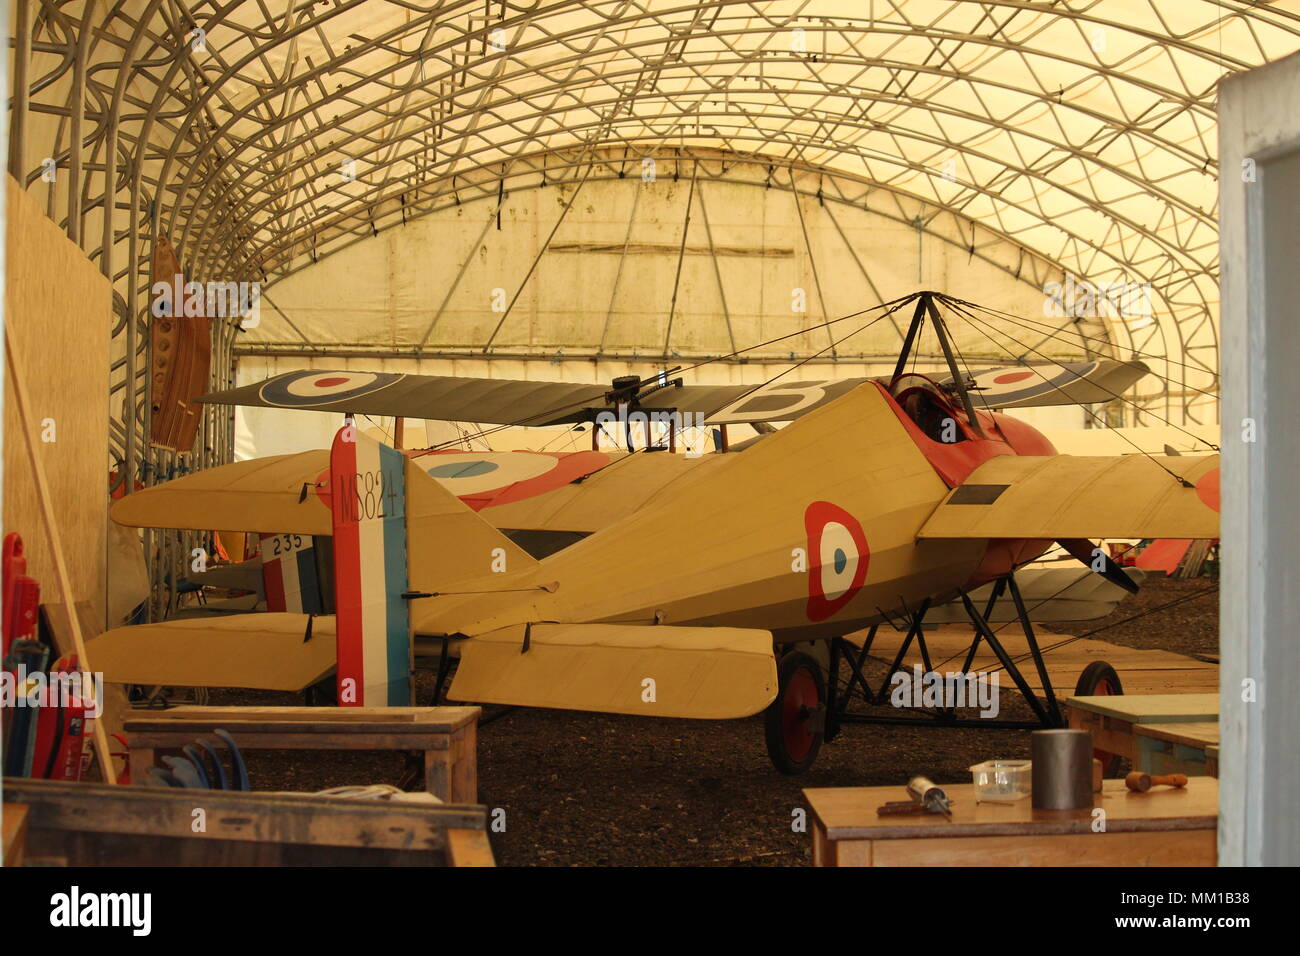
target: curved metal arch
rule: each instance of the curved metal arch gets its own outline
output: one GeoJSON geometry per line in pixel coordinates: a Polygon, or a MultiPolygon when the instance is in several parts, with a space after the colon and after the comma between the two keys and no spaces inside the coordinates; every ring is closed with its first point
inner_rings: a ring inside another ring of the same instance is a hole
{"type": "MultiPolygon", "coordinates": [[[[354,202],[349,208],[339,212],[329,220],[320,224],[313,234],[318,235],[343,220],[356,217],[358,205],[364,210],[370,212],[370,226],[373,231],[379,228],[378,222],[372,211],[386,201],[392,201],[392,194],[385,195],[381,193],[368,201],[365,196],[356,197],[354,202]]],[[[959,210],[953,206],[931,198],[924,198],[916,194],[908,193],[918,200],[932,206],[945,209],[960,214],[959,210]]],[[[280,247],[286,247],[290,249],[303,241],[296,238],[282,243],[280,247]]],[[[1013,235],[999,231],[1009,241],[1019,245],[1023,245],[1013,235]]],[[[1147,237],[1159,245],[1163,245],[1163,241],[1159,236],[1152,235],[1147,237]]],[[[924,172],[931,172],[915,164],[911,164],[906,167],[924,172]]],[[[265,256],[268,251],[266,245],[259,248],[260,255],[265,256]]],[[[1076,197],[1081,203],[1088,204],[1085,197],[1076,197]]],[[[371,192],[380,193],[383,187],[375,187],[371,192]]],[[[1098,252],[1104,252],[1100,246],[1090,246],[1098,252]]],[[[647,141],[656,141],[662,138],[650,136],[647,141]]],[[[407,194],[415,190],[409,188],[401,191],[407,194]]],[[[1176,322],[1174,328],[1176,333],[1181,330],[1176,322]]],[[[1134,273],[1142,277],[1142,273],[1134,268],[1134,273]]],[[[1161,328],[1161,334],[1164,335],[1163,323],[1158,323],[1161,328]]],[[[1179,347],[1185,345],[1180,336],[1179,347]]],[[[1066,266],[1061,265],[1062,272],[1067,271],[1066,266]]],[[[760,141],[771,141],[766,138],[760,138],[760,141]]],[[[625,137],[623,142],[633,142],[625,137]]],[[[243,272],[237,267],[234,272],[243,272]]],[[[389,215],[395,214],[395,210],[390,211],[389,215]]],[[[1166,350],[1170,343],[1166,342],[1165,346],[1166,350]]],[[[1169,261],[1175,261],[1171,255],[1169,261]]],[[[904,190],[896,190],[902,194],[904,190]]],[[[263,262],[262,267],[267,263],[263,262]]],[[[1177,250],[1168,250],[1172,252],[1177,250]]]]}
{"type": "MultiPolygon", "coordinates": [[[[865,204],[861,195],[825,193],[824,186],[852,183],[869,192],[882,192],[923,209],[930,207],[935,215],[942,213],[982,230],[995,240],[1042,263],[1032,274],[1019,274],[1005,263],[985,253],[980,247],[956,242],[951,236],[928,226],[934,214],[921,227],[932,238],[970,253],[1021,282],[1041,291],[1043,278],[1065,271],[1059,265],[1033,253],[1006,236],[950,210],[935,209],[925,198],[830,169],[811,166],[784,158],[730,154],[714,150],[698,153],[683,149],[654,158],[679,166],[684,163],[701,164],[709,182],[723,182],[758,188],[771,188],[867,211],[907,226],[915,226],[916,214],[890,210],[865,204]],[[818,177],[818,188],[792,186],[780,176],[763,183],[726,175],[740,165],[767,169],[782,168],[806,178],[818,177]],[[714,162],[722,167],[716,175],[709,173],[706,165],[714,162]]],[[[468,198],[448,197],[452,190],[441,193],[442,201],[420,207],[405,206],[407,222],[450,207],[490,201],[498,195],[497,186],[523,179],[524,185],[510,184],[508,193],[575,183],[580,180],[615,181],[625,177],[612,167],[640,157],[592,156],[580,147],[556,153],[539,154],[528,158],[535,164],[561,158],[560,162],[547,165],[547,178],[539,179],[536,165],[520,170],[501,170],[467,186],[476,193],[468,198]],[[609,174],[586,176],[583,171],[587,165],[609,168],[609,174]]],[[[280,275],[280,280],[372,236],[367,231],[280,275]]],[[[1086,337],[1079,327],[1074,328],[1081,352],[1102,352],[1097,336],[1086,337]]],[[[1105,321],[1101,323],[1111,342],[1111,356],[1124,357],[1123,344],[1113,340],[1114,324],[1105,321]]],[[[1063,324],[1055,338],[1067,331],[1063,324]]],[[[411,355],[424,355],[424,351],[417,349],[411,355]]]]}
{"type": "MultiPolygon", "coordinates": [[[[878,67],[904,69],[916,72],[928,72],[947,78],[969,82],[987,83],[1005,89],[1010,89],[1007,84],[996,84],[968,74],[954,73],[944,70],[919,68],[911,64],[893,64],[862,61],[863,68],[873,68],[878,67]]],[[[1167,88],[1143,83],[1134,77],[1124,74],[1115,74],[1111,78],[1120,80],[1126,84],[1144,86],[1168,100],[1181,101],[1187,108],[1198,107],[1207,112],[1207,118],[1212,117],[1212,111],[1187,96],[1167,88]]],[[[455,96],[471,95],[477,90],[487,89],[497,84],[507,87],[511,79],[523,76],[530,76],[538,73],[537,68],[524,65],[513,75],[500,76],[457,90],[455,96]]],[[[388,99],[373,100],[344,116],[344,120],[376,111],[390,100],[410,92],[409,86],[395,86],[388,99]]],[[[296,115],[283,117],[280,123],[265,128],[252,138],[245,140],[245,148],[254,145],[258,136],[271,135],[281,126],[291,122],[301,121],[310,111],[305,109],[296,115]]],[[[498,57],[507,61],[512,57],[519,57],[530,49],[536,49],[556,40],[556,36],[547,36],[508,55],[499,53],[498,57]]],[[[600,73],[591,72],[592,81],[601,83],[615,89],[614,79],[621,75],[631,75],[635,70],[630,70],[625,74],[611,73],[605,70],[600,73]]],[[[996,46],[1005,50],[1018,49],[1014,45],[1007,43],[993,43],[987,38],[961,36],[956,38],[964,42],[996,46]]],[[[552,87],[529,91],[530,96],[543,96],[552,90],[566,90],[572,87],[572,82],[556,82],[552,87]]],[[[355,133],[353,139],[363,138],[370,130],[377,129],[393,121],[390,117],[378,121],[368,129],[355,133]]],[[[1141,136],[1154,145],[1164,149],[1175,151],[1176,147],[1155,137],[1141,136]]],[[[298,148],[311,142],[312,136],[303,136],[291,144],[286,143],[284,149],[298,148]]],[[[376,80],[376,76],[370,75],[360,79],[347,91],[350,92],[376,80]]],[[[991,116],[983,116],[978,121],[1003,129],[1011,130],[1007,124],[999,124],[991,116]]],[[[1057,56],[1059,59],[1081,68],[1091,68],[1085,61],[1057,56]]],[[[754,57],[738,57],[736,61],[731,61],[730,65],[749,63],[754,57]]],[[[475,112],[490,111],[491,105],[476,104],[475,112]]],[[[403,63],[393,63],[389,72],[393,72],[410,65],[403,63]]],[[[589,31],[575,29],[569,33],[574,36],[590,35],[589,31]]],[[[426,107],[437,108],[438,99],[421,104],[421,109],[426,107]]],[[[368,52],[371,47],[352,53],[352,59],[358,58],[368,52]]],[[[582,108],[590,108],[603,105],[599,103],[582,102],[582,108]]],[[[678,68],[693,69],[690,63],[684,60],[678,64],[678,68]]],[[[1042,51],[1034,51],[1034,55],[1052,58],[1053,54],[1042,51]]],[[[1058,103],[1069,110],[1079,108],[1074,104],[1058,103]]],[[[575,51],[574,59],[579,62],[584,51],[575,51]]],[[[656,44],[658,40],[645,40],[642,45],[650,46],[656,44]]],[[[421,61],[431,55],[431,51],[421,51],[421,61]]],[[[793,62],[803,62],[805,57],[788,57],[793,62]]],[[[744,31],[745,35],[767,32],[763,30],[744,31]]],[[[227,165],[235,161],[233,152],[225,161],[227,165]]],[[[1095,120],[1104,121],[1109,118],[1099,115],[1092,115],[1095,120]]],[[[643,70],[647,61],[634,57],[641,65],[643,70]]],[[[823,28],[828,32],[840,32],[839,28],[823,28]]],[[[1129,132],[1140,135],[1139,129],[1130,128],[1129,132]]],[[[636,45],[625,47],[625,52],[630,52],[636,45]]],[[[308,76],[299,79],[305,83],[312,78],[308,76]]],[[[1033,97],[1030,91],[1017,91],[1033,97]]],[[[615,102],[620,101],[621,94],[615,97],[615,102]]],[[[451,63],[447,60],[447,66],[451,69],[451,63]]],[[[711,61],[711,65],[717,65],[717,61],[711,61]]],[[[1212,166],[1214,159],[1208,157],[1212,166]]],[[[476,128],[475,133],[483,132],[476,128]]],[[[1039,95],[1040,100],[1047,99],[1039,95]]],[[[509,96],[509,89],[504,92],[509,96]]],[[[722,65],[728,65],[725,60],[722,65]]],[[[554,60],[551,65],[556,65],[554,60]]]]}
{"type": "MultiPolygon", "coordinates": [[[[305,9],[294,5],[266,23],[265,9],[240,0],[189,7],[183,0],[145,0],[133,11],[124,0],[114,0],[92,45],[96,50],[118,52],[115,76],[110,65],[88,62],[86,96],[100,107],[99,113],[87,112],[89,134],[81,137],[80,152],[101,156],[113,183],[106,195],[95,199],[90,182],[94,170],[93,161],[79,187],[76,215],[83,215],[97,203],[106,208],[128,208],[134,220],[125,229],[129,252],[124,272],[139,301],[139,282],[132,281],[144,258],[138,254],[139,221],[151,199],[156,199],[166,220],[197,240],[187,259],[223,269],[241,261],[242,245],[267,246],[254,230],[276,228],[276,220],[258,222],[247,210],[229,233],[212,230],[219,227],[204,198],[213,188],[243,202],[251,196],[247,182],[237,183],[244,166],[219,154],[240,137],[255,147],[257,135],[274,135],[287,122],[300,122],[311,113],[291,110],[292,96],[313,92],[307,84],[332,74],[349,78],[335,94],[326,93],[315,109],[325,109],[362,93],[370,103],[347,115],[363,116],[369,109],[380,116],[360,133],[346,132],[358,142],[388,125],[390,137],[381,136],[369,154],[379,157],[377,167],[390,172],[401,159],[394,148],[401,138],[393,127],[429,105],[425,100],[413,106],[398,100],[409,93],[410,82],[389,84],[383,78],[399,71],[407,62],[396,59],[379,71],[356,66],[362,57],[386,50],[391,53],[400,43],[438,20],[454,34],[437,44],[425,37],[417,47],[420,66],[436,60],[443,70],[431,82],[454,75],[458,70],[470,79],[432,100],[455,107],[441,122],[466,123],[473,117],[488,117],[489,123],[473,125],[475,135],[492,137],[510,125],[510,119],[493,120],[489,114],[502,99],[474,101],[478,91],[494,83],[509,86],[513,78],[551,76],[554,87],[577,100],[603,83],[616,95],[629,93],[617,84],[631,79],[638,68],[660,78],[679,72],[689,76],[684,85],[704,92],[719,78],[718,73],[736,65],[774,62],[760,47],[742,51],[746,37],[768,37],[797,24],[814,40],[820,35],[830,42],[868,26],[877,33],[898,37],[922,36],[942,55],[962,45],[998,50],[994,57],[1014,54],[1071,64],[1076,69],[1086,69],[1123,88],[1142,88],[1161,95],[1180,116],[1185,111],[1208,119],[1211,106],[1209,89],[1155,82],[1149,71],[1132,63],[1163,47],[1196,58],[1220,71],[1239,69],[1262,61],[1277,45],[1277,39],[1251,27],[1255,50],[1220,51],[1195,39],[1205,31],[1191,28],[1175,35],[1121,21],[1103,2],[1045,5],[1021,0],[989,0],[979,5],[991,32],[982,34],[983,23],[949,30],[940,15],[923,24],[905,7],[892,7],[871,20],[840,16],[837,10],[816,6],[791,9],[779,4],[756,12],[750,5],[714,0],[708,3],[665,6],[623,4],[603,15],[574,0],[566,0],[548,5],[503,2],[500,23],[508,29],[529,24],[531,31],[517,50],[502,58],[560,47],[568,51],[568,61],[590,55],[599,62],[595,71],[580,62],[568,76],[552,75],[568,62],[563,58],[545,64],[517,62],[507,75],[479,75],[456,58],[457,47],[484,41],[486,22],[472,20],[477,5],[472,2],[426,5],[388,0],[382,8],[408,10],[410,22],[396,24],[374,39],[363,39],[349,51],[327,50],[318,66],[302,71],[291,58],[274,65],[260,59],[264,53],[317,29],[330,33],[330,21],[358,6],[344,1],[319,12],[314,5],[305,9]],[[248,44],[238,62],[220,75],[258,90],[252,100],[241,100],[238,109],[220,94],[220,87],[202,67],[191,68],[188,56],[174,56],[180,30],[201,24],[210,31],[231,27],[231,45],[248,44]],[[1081,33],[1095,25],[1141,38],[1141,46],[1109,62],[1098,56],[1095,63],[1033,42],[1043,31],[1064,18],[1074,22],[1081,33]],[[1002,12],[1043,18],[1030,32],[1007,31],[1008,19],[997,20],[1002,12]],[[185,175],[173,181],[171,169],[185,169],[185,175]],[[716,55],[721,51],[736,51],[730,61],[716,55]],[[252,122],[251,136],[242,136],[242,125],[252,122]],[[707,38],[715,38],[707,50],[698,49],[707,38]],[[611,53],[596,49],[602,42],[610,44],[611,53]],[[385,112],[388,103],[399,103],[392,112],[385,112]],[[581,14],[571,25],[562,19],[581,14]],[[135,82],[143,82],[142,93],[137,95],[135,82]],[[564,25],[564,33],[546,29],[564,25]]],[[[1140,232],[1145,223],[1127,220],[1099,197],[1076,193],[1071,199],[1124,225],[1120,232],[1111,231],[1120,246],[1118,253],[1098,248],[1105,243],[1079,235],[1061,245],[1080,263],[1088,261],[1087,246],[1122,267],[1127,265],[1124,249],[1149,238],[1171,255],[1141,265],[1141,269],[1164,283],[1185,358],[1199,363],[1198,351],[1215,349],[1198,341],[1204,327],[1212,340],[1215,332],[1206,315],[1177,302],[1181,298],[1205,299],[1204,287],[1196,276],[1214,277],[1215,260],[1179,245],[1175,228],[1167,224],[1140,232]]],[[[761,95],[771,98],[763,112],[746,108],[737,128],[761,132],[768,117],[792,117],[800,108],[791,98],[782,99],[780,84],[796,87],[795,94],[828,97],[850,95],[859,87],[815,74],[808,79],[770,81],[761,95]]],[[[848,64],[863,69],[909,69],[911,77],[924,72],[952,82],[993,86],[998,77],[987,75],[990,60],[979,58],[965,71],[922,64],[889,63],[887,58],[833,53],[819,64],[812,55],[808,59],[811,75],[848,64]]],[[[1093,113],[1092,122],[1115,119],[1115,133],[1177,157],[1180,169],[1202,169],[1190,148],[1160,135],[1152,124],[1093,113]]],[[[1299,35],[1297,13],[1235,0],[1217,0],[1225,21],[1241,20],[1292,37],[1299,35]]],[[[587,131],[603,130],[607,141],[637,143],[646,135],[680,137],[681,123],[642,114],[646,134],[619,137],[625,123],[611,113],[616,100],[598,105],[612,109],[601,124],[587,124],[587,131]]],[[[1181,200],[1176,190],[1156,187],[1166,210],[1176,210],[1188,218],[1206,223],[1210,215],[1181,200]]],[[[1134,183],[1139,177],[1104,161],[1098,149],[1074,148],[1073,153],[1082,162],[1134,183]]],[[[267,179],[256,184],[274,196],[287,197],[304,185],[281,167],[275,177],[283,186],[267,179]]],[[[470,169],[477,162],[499,163],[510,157],[501,155],[499,137],[495,155],[488,156],[488,147],[460,150],[456,160],[470,169]]],[[[808,136],[772,137],[785,144],[793,159],[810,159],[817,144],[808,136]]],[[[107,271],[117,277],[120,271],[111,269],[112,246],[119,240],[111,222],[106,222],[104,246],[98,251],[107,271]]],[[[1083,104],[1055,102],[1048,89],[1024,89],[1024,95],[1059,109],[1083,111],[1083,104]]],[[[1004,156],[1001,168],[1048,183],[1043,171],[1024,161],[1020,166],[1004,156]]],[[[1013,125],[991,109],[977,120],[991,130],[1012,131],[1013,125]]],[[[283,144],[262,154],[274,163],[294,162],[294,149],[283,144]]],[[[633,88],[626,100],[635,107],[656,101],[653,85],[648,90],[633,88]]],[[[35,45],[39,53],[53,53],[66,63],[68,43],[48,42],[35,45]]],[[[950,145],[937,136],[921,137],[914,128],[893,132],[935,147],[950,145]]],[[[59,25],[75,23],[71,17],[52,16],[38,19],[37,27],[57,33],[59,25]]],[[[1049,220],[1045,214],[1034,212],[1035,201],[1008,205],[1022,212],[1028,222],[1049,220]]],[[[547,130],[531,143],[554,148],[555,131],[547,130]]],[[[40,0],[48,9],[60,12],[74,8],[74,3],[40,0]]],[[[931,112],[953,114],[947,105],[936,99],[930,104],[931,112]]],[[[293,143],[297,149],[316,144],[311,136],[298,136],[293,143]]],[[[815,117],[823,122],[836,118],[834,112],[823,108],[815,117]]],[[[288,204],[294,215],[309,207],[302,202],[288,204]]],[[[899,167],[915,173],[922,164],[912,161],[899,167]]],[[[365,215],[365,209],[351,202],[352,216],[365,215]]],[[[34,103],[32,108],[67,113],[44,104],[34,103]]],[[[905,105],[916,109],[920,104],[912,97],[905,105]]],[[[465,169],[455,168],[451,177],[464,176],[465,169]]],[[[544,95],[529,89],[527,99],[544,95]]],[[[932,3],[925,10],[948,10],[932,3]]],[[[1205,157],[1205,170],[1213,164],[1213,157],[1205,157]]],[[[979,152],[967,139],[967,152],[979,152]]],[[[299,161],[294,169],[305,168],[308,161],[299,161]]],[[[725,109],[722,118],[738,118],[725,109]]],[[[996,162],[998,158],[987,152],[984,158],[996,162]]],[[[579,124],[570,124],[570,132],[579,131],[579,124]]],[[[260,211],[269,207],[259,199],[260,211]]],[[[60,76],[67,68],[55,66],[60,76]]],[[[1201,363],[1212,374],[1212,364],[1201,363]]],[[[56,80],[42,78],[47,86],[56,80]]],[[[60,148],[59,156],[72,152],[60,148]]],[[[526,136],[517,142],[530,144],[526,136]]]]}
{"type": "MultiPolygon", "coordinates": [[[[1060,145],[1039,134],[1026,131],[979,114],[967,113],[909,98],[885,96],[865,90],[856,92],[856,98],[920,108],[1018,135],[1060,149],[1060,145]]],[[[1214,221],[1211,215],[1161,188],[1140,179],[1134,174],[1085,151],[1078,151],[1074,155],[1088,161],[1143,190],[1160,196],[1167,204],[1208,225],[1214,221]]],[[[907,129],[887,130],[889,135],[921,140],[939,148],[949,146],[961,153],[970,153],[992,164],[1002,165],[1006,170],[1020,169],[1052,188],[1064,189],[1037,171],[1022,167],[1008,167],[1000,157],[986,152],[977,152],[962,144],[951,143],[907,129]]],[[[331,149],[344,150],[350,144],[370,140],[369,134],[392,124],[392,119],[385,119],[331,144],[331,149]]],[[[404,129],[401,136],[375,143],[372,148],[375,152],[391,150],[395,142],[433,130],[441,121],[436,121],[411,129],[404,129]]],[[[247,219],[252,219],[275,200],[269,195],[255,203],[245,203],[240,206],[247,219]]],[[[822,123],[834,117],[838,126],[854,126],[863,132],[877,128],[838,114],[824,114],[822,123]]],[[[302,157],[281,170],[279,175],[290,175],[303,171],[314,161],[310,158],[302,157]]],[[[382,164],[373,164],[377,169],[407,161],[425,148],[419,147],[401,156],[390,157],[382,164]]],[[[536,139],[521,135],[512,140],[494,139],[491,148],[495,149],[536,139]]],[[[538,110],[528,116],[519,117],[501,125],[513,127],[548,113],[544,110],[538,110]]],[[[294,148],[310,141],[311,136],[302,136],[293,144],[286,143],[282,152],[289,155],[294,148]]],[[[617,101],[598,101],[584,101],[584,108],[597,108],[616,105],[617,101]]],[[[1076,194],[1079,200],[1094,209],[1102,208],[1096,199],[1076,194]]],[[[714,115],[734,118],[734,114],[724,111],[706,114],[697,112],[693,115],[701,117],[714,115]]],[[[614,128],[608,121],[598,121],[585,127],[614,128]]],[[[916,164],[907,164],[909,169],[932,172],[916,164]]],[[[354,158],[365,161],[368,157],[365,153],[357,152],[354,158]]],[[[202,229],[197,237],[200,245],[205,245],[202,229]]],[[[1129,222],[1129,226],[1142,233],[1143,227],[1129,222]]],[[[755,114],[746,111],[744,115],[753,120],[755,114]]],[[[642,101],[654,101],[657,97],[644,97],[642,101]]],[[[1042,217],[1026,209],[1028,216],[1042,217]]],[[[739,105],[734,97],[729,101],[733,105],[739,105]]],[[[454,136],[448,142],[454,142],[462,137],[454,136]]],[[[1143,233],[1160,240],[1149,231],[1143,233]]],[[[969,79],[974,85],[983,81],[969,79]]],[[[889,157],[881,157],[882,161],[889,162],[889,157]]],[[[484,130],[477,130],[475,136],[482,134],[484,130]]],[[[851,153],[850,148],[839,151],[851,153]]],[[[584,128],[569,126],[571,130],[584,128]]],[[[458,159],[468,158],[464,153],[458,159]]]]}

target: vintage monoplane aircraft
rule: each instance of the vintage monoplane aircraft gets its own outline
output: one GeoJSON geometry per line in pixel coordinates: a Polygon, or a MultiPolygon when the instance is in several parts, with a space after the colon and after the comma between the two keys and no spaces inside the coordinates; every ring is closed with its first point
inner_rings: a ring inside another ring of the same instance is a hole
{"type": "MultiPolygon", "coordinates": [[[[1218,535],[1218,456],[1059,456],[1042,433],[995,408],[1111,401],[1147,371],[1138,361],[1025,365],[961,375],[936,304],[949,301],[937,293],[915,293],[912,324],[893,377],[855,380],[781,382],[760,387],[688,386],[661,374],[608,387],[330,371],[295,372],[205,398],[204,401],[506,424],[589,421],[620,406],[703,414],[708,424],[788,421],[786,426],[719,454],[399,455],[404,498],[404,592],[394,577],[391,539],[376,537],[336,566],[337,588],[404,605],[416,637],[440,641],[459,661],[448,696],[455,700],[668,717],[735,718],[767,711],[767,744],[774,763],[788,773],[809,765],[843,714],[824,662],[794,646],[903,620],[912,642],[930,607],[958,600],[1045,725],[1061,720],[1035,698],[971,598],[970,591],[992,582],[995,599],[1009,593],[1042,666],[1014,573],[1057,543],[1112,581],[1132,590],[1128,577],[1092,544],[1092,538],[1212,538],[1218,535]],[[927,316],[947,356],[950,375],[939,379],[906,371],[908,354],[927,316]]],[[[330,536],[339,526],[338,458],[321,451],[229,464],[128,495],[113,506],[112,517],[124,525],[330,536]]],[[[335,663],[323,640],[304,641],[309,615],[280,612],[117,628],[95,640],[91,653],[110,681],[238,687],[248,670],[278,671],[303,661],[307,673],[323,677],[335,663]]],[[[382,517],[394,484],[378,472],[371,485],[382,517]]],[[[346,494],[361,501],[360,465],[346,494]]],[[[330,618],[315,618],[314,635],[330,635],[330,618]]]]}

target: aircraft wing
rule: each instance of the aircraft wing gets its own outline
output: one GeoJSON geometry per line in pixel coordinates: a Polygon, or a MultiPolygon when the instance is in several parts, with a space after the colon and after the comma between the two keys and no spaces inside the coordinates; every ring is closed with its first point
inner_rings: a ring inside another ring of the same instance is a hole
{"type": "Polygon", "coordinates": [[[287,613],[256,613],[175,620],[114,628],[87,642],[87,656],[107,682],[173,686],[232,687],[298,692],[315,683],[334,671],[337,656],[333,616],[312,618],[311,637],[306,642],[308,615],[287,613]]]}
{"type": "Polygon", "coordinates": [[[506,627],[461,642],[460,662],[448,696],[454,700],[650,716],[719,719],[749,716],[764,710],[776,696],[777,672],[769,631],[719,627],[690,627],[607,624],[534,624],[528,630],[526,651],[524,625],[506,627]]]}
{"type": "Polygon", "coordinates": [[[1219,537],[1218,456],[1150,456],[1136,455],[1115,457],[1037,456],[1000,456],[980,465],[963,484],[952,490],[919,531],[919,538],[1015,538],[1038,539],[1154,538],[1167,537],[1212,538],[1219,537]]]}
{"type": "MultiPolygon", "coordinates": [[[[987,370],[971,374],[973,385],[968,381],[972,403],[977,407],[996,409],[1100,403],[1114,400],[1150,371],[1141,361],[1098,360],[1089,362],[1056,364],[1037,364],[987,370]]],[[[951,384],[951,376],[943,382],[951,384]]]]}
{"type": "MultiPolygon", "coordinates": [[[[285,373],[258,383],[201,396],[202,403],[302,409],[481,423],[538,426],[587,421],[614,407],[607,399],[608,385],[332,370],[305,370],[285,373]]],[[[749,385],[670,385],[652,390],[653,384],[642,387],[636,403],[644,411],[668,410],[705,416],[709,425],[794,420],[872,379],[866,378],[792,380],[776,379],[760,387],[749,385]]],[[[975,403],[1000,408],[1110,401],[1148,371],[1142,363],[1101,360],[1061,365],[1018,366],[985,370],[975,375],[975,403]]]]}
{"type": "Polygon", "coordinates": [[[119,524],[136,527],[324,535],[333,534],[330,513],[315,493],[302,498],[303,485],[314,485],[328,470],[328,450],[311,451],[238,462],[200,471],[125,496],[112,503],[109,516],[119,524]]]}
{"type": "MultiPolygon", "coordinates": [[[[1105,617],[1129,596],[1130,592],[1086,568],[1073,564],[1068,567],[1026,567],[1017,571],[1016,576],[1021,595],[1031,620],[1038,622],[1086,621],[1105,617]]],[[[927,623],[969,625],[969,618],[960,602],[950,603],[930,608],[925,619],[927,623]]],[[[1014,601],[1009,592],[1005,590],[986,618],[991,623],[1019,621],[1014,601]]],[[[981,611],[986,607],[994,586],[991,582],[969,592],[972,601],[981,611]]],[[[1142,570],[1126,566],[1122,571],[1136,585],[1140,585],[1146,576],[1142,570]]]]}
{"type": "MultiPolygon", "coordinates": [[[[327,478],[328,451],[320,450],[226,464],[146,488],[113,502],[109,514],[117,524],[138,527],[332,535],[331,516],[315,490],[327,478]]],[[[540,453],[519,451],[511,452],[439,452],[415,456],[410,460],[474,510],[485,510],[490,519],[501,507],[514,523],[495,526],[531,530],[593,531],[626,512],[630,491],[646,492],[671,479],[696,461],[676,455],[639,456],[634,470],[618,469],[619,487],[598,495],[583,495],[584,505],[594,498],[599,506],[567,510],[557,526],[546,521],[562,502],[549,499],[539,508],[534,500],[558,489],[591,491],[596,485],[574,484],[579,478],[600,477],[603,468],[623,456],[600,452],[540,453]]]]}

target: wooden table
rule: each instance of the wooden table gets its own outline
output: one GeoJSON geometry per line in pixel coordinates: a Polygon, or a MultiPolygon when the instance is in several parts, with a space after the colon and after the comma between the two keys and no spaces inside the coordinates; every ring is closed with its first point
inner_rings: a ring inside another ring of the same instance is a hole
{"type": "Polygon", "coordinates": [[[903,787],[805,789],[804,793],[813,816],[813,864],[817,866],[1212,866],[1216,863],[1217,779],[1197,776],[1182,790],[1159,788],[1142,795],[1128,792],[1121,780],[1105,780],[1098,805],[1105,813],[1105,832],[1094,832],[1094,811],[1034,811],[1028,797],[1013,804],[975,803],[973,784],[943,786],[951,801],[953,814],[879,817],[875,809],[888,801],[908,799],[903,787]]]}
{"type": "Polygon", "coordinates": [[[1139,752],[1139,743],[1133,729],[1136,725],[1218,722],[1218,694],[1199,693],[1191,694],[1127,695],[1065,697],[1062,704],[1070,728],[1092,731],[1094,746],[1099,750],[1129,758],[1136,762],[1139,752]]]}
{"type": "Polygon", "coordinates": [[[146,767],[157,763],[160,751],[175,751],[218,728],[228,731],[242,750],[323,750],[418,751],[423,753],[426,789],[447,803],[468,804],[477,803],[476,730],[480,707],[210,707],[186,706],[159,711],[136,711],[123,723],[129,745],[132,781],[143,781],[146,767]]]}
{"type": "Polygon", "coordinates": [[[1134,764],[1135,769],[1152,774],[1182,773],[1191,776],[1207,775],[1218,777],[1219,723],[1211,721],[1141,724],[1133,726],[1133,733],[1137,741],[1138,752],[1134,764]]]}

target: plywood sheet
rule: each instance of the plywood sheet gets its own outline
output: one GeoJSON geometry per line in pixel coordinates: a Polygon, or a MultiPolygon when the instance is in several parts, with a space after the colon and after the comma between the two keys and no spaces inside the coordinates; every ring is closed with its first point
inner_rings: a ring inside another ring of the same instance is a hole
{"type": "Polygon", "coordinates": [[[1203,722],[1217,720],[1219,707],[1219,695],[1215,693],[1201,694],[1172,694],[1068,697],[1063,703],[1067,706],[1133,723],[1157,724],[1179,722],[1203,722]]]}
{"type": "MultiPolygon", "coordinates": [[[[20,363],[38,445],[61,533],[75,599],[90,602],[96,622],[104,621],[108,435],[108,379],[111,291],[108,280],[42,211],[36,202],[9,176],[7,182],[5,319],[20,363]]],[[[9,379],[5,379],[3,529],[22,533],[28,556],[28,573],[40,580],[46,598],[59,600],[53,565],[9,379]]]]}

